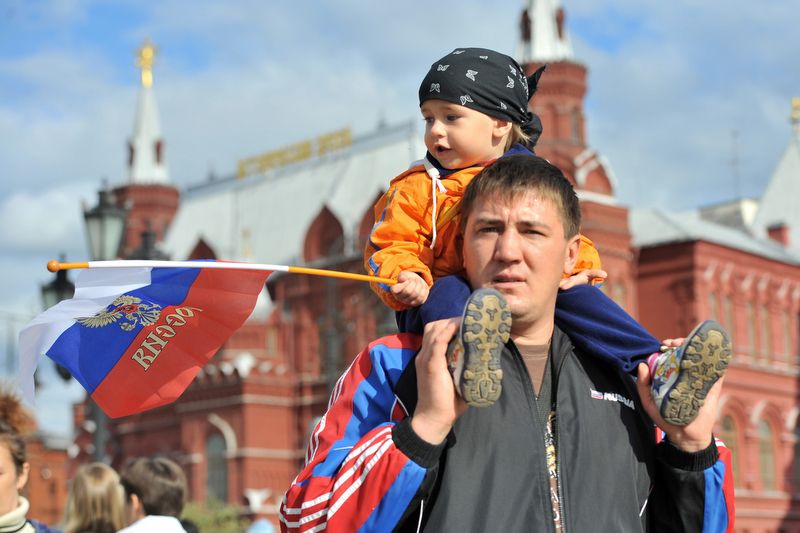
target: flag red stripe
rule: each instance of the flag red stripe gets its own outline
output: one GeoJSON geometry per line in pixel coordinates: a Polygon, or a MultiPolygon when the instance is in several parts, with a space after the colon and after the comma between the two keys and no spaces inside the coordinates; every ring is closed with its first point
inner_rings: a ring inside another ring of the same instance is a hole
{"type": "Polygon", "coordinates": [[[94,391],[92,397],[109,416],[114,417],[129,415],[169,403],[178,398],[189,385],[199,370],[244,322],[250,314],[270,272],[266,271],[238,271],[202,269],[182,304],[164,308],[155,324],[142,329],[134,341],[94,391]]]}

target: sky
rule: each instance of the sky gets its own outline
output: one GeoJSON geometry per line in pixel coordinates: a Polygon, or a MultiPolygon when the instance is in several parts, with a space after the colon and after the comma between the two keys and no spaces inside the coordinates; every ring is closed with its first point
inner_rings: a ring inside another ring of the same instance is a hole
{"type": "MultiPolygon", "coordinates": [[[[103,179],[113,186],[125,182],[126,142],[132,131],[139,82],[134,53],[148,37],[159,47],[153,79],[171,180],[178,188],[235,172],[236,160],[347,126],[357,135],[371,132],[381,120],[390,124],[418,120],[417,87],[430,64],[456,47],[477,46],[514,54],[523,0],[462,0],[383,2],[360,0],[315,1],[309,0],[159,0],[0,0],[0,228],[0,367],[8,376],[14,363],[16,332],[41,309],[39,287],[52,279],[44,264],[61,253],[73,261],[88,259],[81,204],[93,205],[103,179]]],[[[800,35],[794,2],[727,0],[647,2],[636,0],[562,0],[576,60],[589,68],[585,108],[588,144],[608,158],[617,180],[616,196],[623,205],[682,211],[744,196],[759,197],[792,135],[788,120],[791,97],[800,95],[800,35]]],[[[43,428],[60,434],[71,431],[69,403],[82,397],[80,386],[62,384],[46,361],[36,410],[43,428]]]]}

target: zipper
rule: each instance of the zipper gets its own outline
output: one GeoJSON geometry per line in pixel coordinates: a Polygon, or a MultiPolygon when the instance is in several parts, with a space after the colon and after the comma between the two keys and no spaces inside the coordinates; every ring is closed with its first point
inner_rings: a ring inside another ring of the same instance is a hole
{"type": "Polygon", "coordinates": [[[552,429],[554,441],[554,447],[556,451],[556,460],[558,501],[559,511],[561,518],[561,533],[567,533],[567,523],[564,511],[565,506],[564,493],[562,482],[562,457],[559,449],[560,439],[559,431],[558,416],[556,408],[557,404],[558,386],[560,374],[567,357],[565,356],[559,359],[557,368],[553,372],[552,399],[551,410],[556,412],[556,416],[553,419],[553,427],[552,429]]]}
{"type": "MultiPolygon", "coordinates": [[[[547,489],[546,491],[547,499],[545,503],[545,507],[549,512],[551,518],[548,522],[548,529],[555,533],[554,517],[552,511],[552,502],[550,496],[550,488],[547,464],[547,453],[544,445],[545,441],[545,430],[540,421],[536,404],[537,400],[532,383],[526,366],[515,344],[510,340],[508,345],[513,356],[513,359],[523,380],[527,384],[526,393],[526,397],[533,422],[535,426],[539,429],[538,442],[537,447],[540,451],[543,467],[541,469],[547,489]]],[[[561,491],[559,478],[558,485],[558,490],[561,491]]],[[[557,464],[557,469],[560,469],[560,464],[557,464]]]]}

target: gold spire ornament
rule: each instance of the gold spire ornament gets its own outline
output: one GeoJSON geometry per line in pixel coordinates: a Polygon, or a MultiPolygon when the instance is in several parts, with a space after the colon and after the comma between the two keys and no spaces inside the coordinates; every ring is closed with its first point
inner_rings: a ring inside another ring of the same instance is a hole
{"type": "Polygon", "coordinates": [[[153,82],[152,69],[157,51],[157,49],[148,38],[146,39],[142,47],[137,50],[137,65],[141,70],[141,78],[142,86],[147,88],[151,87],[153,82]]]}
{"type": "Polygon", "coordinates": [[[792,109],[789,118],[795,132],[800,136],[800,97],[792,97],[792,109]]]}

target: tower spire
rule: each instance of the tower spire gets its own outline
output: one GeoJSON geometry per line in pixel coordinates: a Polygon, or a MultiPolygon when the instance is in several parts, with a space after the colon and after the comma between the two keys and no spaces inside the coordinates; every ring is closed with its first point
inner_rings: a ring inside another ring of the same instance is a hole
{"type": "Polygon", "coordinates": [[[152,76],[152,69],[157,52],[157,48],[152,43],[149,39],[146,39],[142,47],[137,50],[137,64],[141,70],[141,80],[142,86],[148,88],[152,86],[153,77],[152,76]]]}
{"type": "Polygon", "coordinates": [[[520,21],[520,39],[517,46],[516,58],[521,64],[538,62],[543,63],[557,61],[571,60],[573,56],[572,46],[565,25],[565,14],[560,0],[523,0],[524,7],[520,21]]]}
{"type": "Polygon", "coordinates": [[[153,91],[153,70],[157,49],[148,38],[136,54],[136,63],[141,72],[141,84],[133,131],[132,135],[129,141],[128,184],[167,184],[169,180],[164,150],[165,146],[161,134],[159,117],[153,91]]]}

